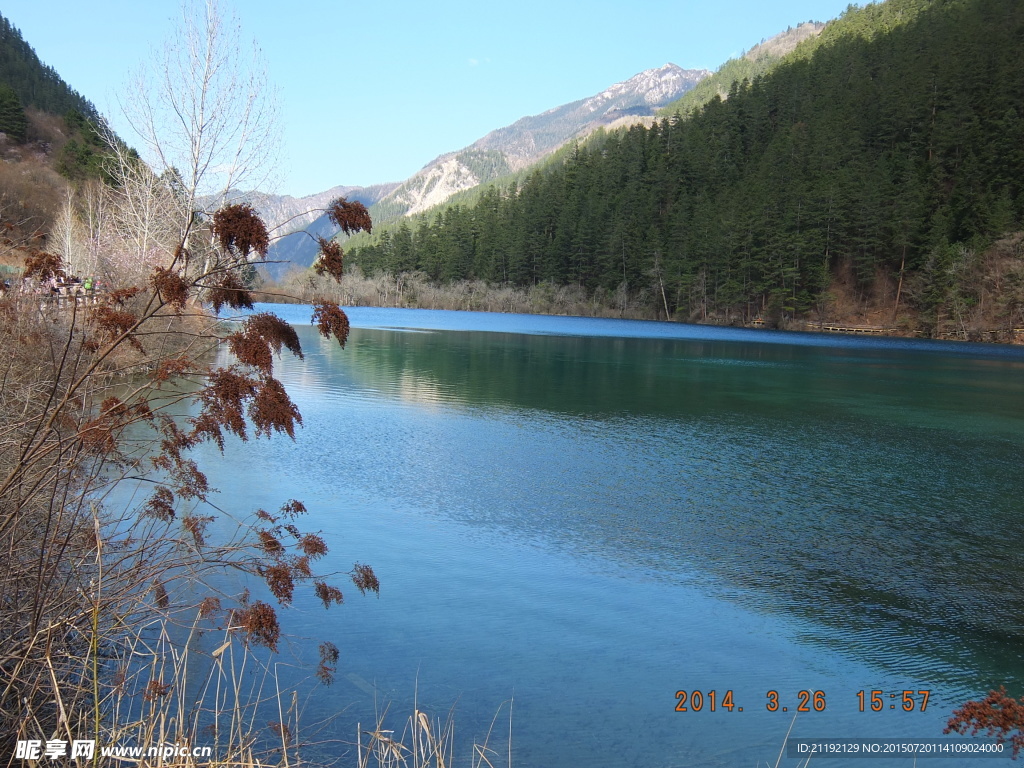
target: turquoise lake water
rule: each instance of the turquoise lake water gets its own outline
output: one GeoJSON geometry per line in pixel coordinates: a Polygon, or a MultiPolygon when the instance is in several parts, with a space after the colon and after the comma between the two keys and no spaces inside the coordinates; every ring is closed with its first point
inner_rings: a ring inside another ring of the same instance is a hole
{"type": "MultiPolygon", "coordinates": [[[[471,741],[483,738],[498,712],[492,744],[505,764],[511,698],[513,766],[773,766],[804,691],[822,691],[828,706],[797,715],[792,737],[937,739],[954,706],[1000,685],[1024,694],[1024,349],[725,329],[663,323],[360,308],[349,311],[354,328],[346,350],[300,326],[305,360],[282,359],[278,371],[306,421],[297,437],[229,444],[223,457],[211,449],[199,456],[224,507],[244,512],[300,498],[312,512],[305,527],[322,529],[331,547],[327,569],[346,572],[356,560],[373,565],[382,584],[379,600],[345,589],[346,603],[326,611],[305,594],[283,617],[290,633],[281,673],[285,682],[308,675],[318,641],[331,640],[341,652],[337,682],[303,695],[306,721],[334,718],[321,734],[324,753],[354,765],[355,728],[389,705],[388,726],[400,731],[414,704],[442,718],[454,707],[458,764],[469,765],[471,741]],[[901,710],[902,691],[930,691],[926,712],[901,710]],[[702,692],[703,711],[676,712],[677,691],[702,692]],[[857,692],[883,691],[884,710],[860,712],[857,692]],[[709,711],[710,692],[733,694],[733,710],[709,711]],[[779,710],[768,711],[768,691],[778,691],[779,710]]],[[[274,306],[290,322],[309,324],[309,307],[274,306]]],[[[914,765],[909,757],[855,762],[876,768],[914,765]]],[[[939,766],[1010,764],[1000,760],[939,760],[939,766]]],[[[821,759],[811,765],[838,766],[850,761],[821,759]]]]}

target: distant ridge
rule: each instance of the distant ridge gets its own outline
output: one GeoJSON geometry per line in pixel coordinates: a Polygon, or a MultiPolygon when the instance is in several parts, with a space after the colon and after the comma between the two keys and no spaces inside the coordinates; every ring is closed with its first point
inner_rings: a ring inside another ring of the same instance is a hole
{"type": "MultiPolygon", "coordinates": [[[[444,202],[455,194],[508,175],[531,165],[576,138],[581,138],[602,127],[650,119],[660,107],[678,98],[710,74],[707,70],[687,70],[670,63],[658,68],[644,71],[593,96],[553,108],[538,115],[524,117],[509,125],[491,132],[464,149],[442,155],[429,163],[420,171],[382,196],[371,209],[375,225],[427,210],[444,202]]],[[[303,267],[311,264],[316,254],[316,245],[310,237],[288,239],[272,249],[270,258],[291,261],[303,267]]],[[[323,220],[310,223],[319,234],[331,237],[335,232],[323,220]]]]}
{"type": "Polygon", "coordinates": [[[278,277],[294,263],[303,266],[310,266],[318,248],[314,237],[321,236],[329,239],[337,231],[322,212],[333,199],[340,197],[360,202],[369,207],[397,187],[397,182],[366,187],[352,186],[338,186],[322,192],[297,198],[289,195],[273,195],[262,193],[250,193],[238,197],[248,201],[260,214],[274,238],[267,259],[274,263],[266,265],[267,272],[273,277],[278,277]]]}
{"type": "Polygon", "coordinates": [[[397,183],[373,185],[369,187],[351,186],[337,186],[322,192],[296,198],[289,195],[274,195],[262,193],[252,193],[249,201],[260,214],[274,236],[285,235],[305,228],[321,216],[324,209],[330,201],[339,197],[360,201],[365,205],[370,206],[396,187],[397,183]]]}
{"type": "Polygon", "coordinates": [[[582,138],[595,130],[626,118],[638,119],[655,114],[658,108],[678,98],[711,73],[706,70],[685,70],[670,63],[659,68],[644,71],[593,96],[553,108],[538,115],[524,117],[509,125],[491,132],[463,150],[440,156],[382,200],[383,212],[388,218],[419,213],[443,202],[457,192],[466,190],[529,166],[576,138],[582,138]]]}
{"type": "Polygon", "coordinates": [[[520,170],[562,146],[569,140],[582,137],[599,127],[607,125],[625,116],[640,117],[655,114],[656,110],[681,96],[710,74],[708,70],[685,70],[670,63],[659,68],[644,71],[593,96],[563,105],[534,116],[525,117],[508,126],[495,130],[471,145],[471,149],[497,150],[503,153],[511,170],[520,170]]]}

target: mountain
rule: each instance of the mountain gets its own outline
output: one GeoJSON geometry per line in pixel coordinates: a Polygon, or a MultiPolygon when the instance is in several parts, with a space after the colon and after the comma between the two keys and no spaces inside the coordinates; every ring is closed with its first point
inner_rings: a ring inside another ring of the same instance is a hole
{"type": "Polygon", "coordinates": [[[824,29],[826,24],[816,21],[807,21],[799,24],[795,27],[790,27],[786,30],[758,44],[745,53],[742,58],[751,61],[757,61],[781,58],[795,50],[797,46],[805,40],[818,36],[824,29]]]}
{"type": "Polygon", "coordinates": [[[386,218],[419,213],[442,202],[454,194],[529,166],[575,138],[582,138],[597,129],[620,121],[637,122],[642,118],[653,116],[659,108],[677,99],[710,74],[707,70],[684,70],[671,62],[660,68],[644,71],[593,96],[553,108],[541,114],[522,118],[510,125],[493,131],[461,151],[440,156],[380,201],[386,218]]]}
{"type": "Polygon", "coordinates": [[[0,266],[21,268],[25,252],[21,246],[34,239],[36,232],[49,232],[68,194],[68,181],[79,183],[89,179],[104,179],[103,157],[108,149],[98,130],[101,119],[93,104],[67,84],[53,68],[42,62],[11,21],[0,15],[0,209],[4,215],[4,230],[0,242],[0,266]]]}
{"type": "MultiPolygon", "coordinates": [[[[567,104],[536,116],[523,118],[509,126],[494,131],[464,150],[440,157],[371,210],[379,234],[391,222],[405,215],[414,215],[445,202],[449,204],[474,204],[479,197],[477,193],[461,194],[482,185],[481,178],[522,184],[527,170],[544,162],[563,162],[554,152],[568,144],[566,125],[593,121],[590,127],[576,131],[572,138],[584,138],[600,128],[611,131],[637,124],[652,125],[657,116],[688,115],[706,104],[714,97],[727,98],[730,90],[744,80],[750,81],[768,72],[805,41],[817,38],[827,25],[812,21],[799,24],[761,42],[736,59],[731,59],[714,72],[682,70],[673,64],[643,72],[593,97],[567,104]],[[473,164],[481,161],[483,152],[490,152],[493,164],[495,153],[507,169],[482,174],[472,171],[473,164]],[[549,140],[552,134],[561,138],[560,144],[549,140]],[[683,91],[680,97],[672,98],[672,91],[683,91]],[[652,112],[651,106],[665,104],[652,112]]],[[[357,238],[358,247],[370,241],[364,235],[357,238]]]]}
{"type": "Polygon", "coordinates": [[[594,96],[554,108],[539,115],[522,118],[511,125],[494,131],[471,145],[472,150],[496,150],[504,154],[510,170],[519,170],[535,162],[573,138],[581,138],[599,127],[607,126],[622,118],[634,118],[654,115],[659,108],[677,99],[711,73],[706,70],[684,70],[671,63],[660,68],[644,71],[625,81],[616,84],[594,96]]]}
{"type": "Polygon", "coordinates": [[[440,204],[456,193],[473,188],[488,181],[508,175],[513,169],[506,154],[500,150],[478,148],[474,145],[461,151],[440,156],[384,197],[371,212],[375,221],[380,223],[421,212],[440,204]]]}
{"type": "Polygon", "coordinates": [[[265,269],[272,278],[279,278],[293,264],[304,267],[310,266],[318,250],[316,237],[331,238],[338,230],[322,212],[329,202],[338,197],[360,202],[369,207],[396,188],[398,183],[386,183],[367,187],[349,186],[337,186],[323,192],[297,198],[286,195],[282,196],[258,193],[243,196],[260,214],[274,238],[267,258],[269,262],[265,269]]]}
{"type": "MultiPolygon", "coordinates": [[[[458,192],[465,191],[529,166],[576,138],[582,138],[599,128],[651,120],[659,108],[676,99],[710,74],[707,70],[685,70],[671,63],[660,68],[644,71],[593,96],[556,107],[538,115],[525,117],[508,126],[493,131],[464,149],[438,157],[409,179],[389,190],[373,203],[371,212],[375,225],[424,211],[442,203],[458,192]]],[[[282,262],[289,261],[301,266],[311,265],[318,248],[313,238],[289,236],[272,246],[268,259],[282,262]]],[[[329,237],[335,233],[324,219],[309,223],[318,234],[329,237]]],[[[271,269],[272,274],[280,273],[282,266],[271,269]]]]}
{"type": "Polygon", "coordinates": [[[766,75],[732,86],[724,100],[716,96],[688,117],[611,132],[573,148],[561,162],[534,173],[512,189],[487,188],[476,205],[453,205],[431,221],[422,219],[401,238],[383,233],[370,245],[350,248],[349,258],[368,272],[420,271],[432,281],[480,280],[498,284],[572,286],[595,298],[630,294],[664,317],[738,323],[760,319],[771,325],[811,316],[823,324],[839,314],[927,335],[981,338],[983,333],[1010,334],[1024,324],[1024,118],[1020,98],[1024,5],[1018,0],[889,0],[849,9],[818,34],[803,41],[766,75]]]}
{"type": "Polygon", "coordinates": [[[0,83],[7,85],[17,94],[23,107],[32,107],[51,114],[62,115],[73,110],[92,120],[98,120],[99,115],[93,104],[66,84],[52,67],[42,63],[32,47],[23,39],[19,30],[0,14],[0,83]]]}

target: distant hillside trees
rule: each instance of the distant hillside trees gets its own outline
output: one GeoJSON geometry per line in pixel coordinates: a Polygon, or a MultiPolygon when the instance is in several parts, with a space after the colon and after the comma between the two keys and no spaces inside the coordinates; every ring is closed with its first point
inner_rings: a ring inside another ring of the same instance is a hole
{"type": "Polygon", "coordinates": [[[18,145],[29,140],[44,142],[54,153],[53,167],[65,178],[76,183],[93,178],[104,178],[102,167],[106,143],[101,133],[101,118],[93,105],[64,82],[54,69],[42,63],[31,46],[23,39],[20,31],[0,15],[0,131],[18,145]],[[26,115],[26,108],[37,111],[30,117],[26,115]],[[63,117],[63,126],[58,120],[63,117]]]}
{"type": "Polygon", "coordinates": [[[71,110],[64,115],[64,122],[69,138],[58,153],[55,168],[62,176],[74,182],[79,182],[92,178],[110,180],[104,170],[104,159],[109,153],[108,141],[120,141],[114,136],[104,136],[104,129],[95,121],[77,110],[71,110]]]}

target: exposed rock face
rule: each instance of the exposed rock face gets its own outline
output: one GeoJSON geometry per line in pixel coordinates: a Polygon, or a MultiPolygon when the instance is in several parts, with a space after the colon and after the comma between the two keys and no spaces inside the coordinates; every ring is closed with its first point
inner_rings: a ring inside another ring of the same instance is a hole
{"type": "Polygon", "coordinates": [[[414,177],[414,183],[406,182],[393,195],[409,205],[405,215],[412,215],[428,209],[443,202],[457,192],[477,186],[482,181],[457,157],[449,157],[426,168],[414,177]]]}
{"type": "Polygon", "coordinates": [[[710,73],[706,70],[685,70],[673,64],[645,71],[594,96],[557,107],[535,116],[524,117],[510,125],[491,132],[464,150],[440,156],[383,199],[389,214],[412,215],[443,202],[456,193],[528,166],[575,138],[580,138],[600,127],[640,120],[654,114],[657,109],[677,99],[710,73]]]}
{"type": "Polygon", "coordinates": [[[536,116],[525,117],[508,126],[492,132],[472,145],[473,148],[498,150],[504,153],[512,170],[517,170],[530,164],[560,147],[570,140],[584,136],[594,130],[627,116],[640,117],[651,115],[660,107],[677,99],[711,73],[706,70],[684,70],[672,63],[660,68],[644,71],[625,81],[616,84],[595,96],[560,106],[536,116]]]}
{"type": "Polygon", "coordinates": [[[753,47],[743,57],[755,61],[760,58],[766,56],[774,58],[780,58],[794,50],[799,43],[808,38],[817,36],[824,29],[825,23],[811,21],[802,23],[768,39],[753,47]]]}

